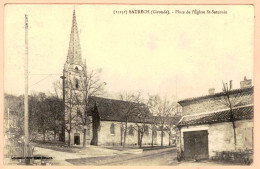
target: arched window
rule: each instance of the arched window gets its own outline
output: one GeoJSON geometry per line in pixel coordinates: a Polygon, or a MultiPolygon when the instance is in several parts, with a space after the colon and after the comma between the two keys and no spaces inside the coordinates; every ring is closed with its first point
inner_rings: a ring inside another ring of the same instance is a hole
{"type": "Polygon", "coordinates": [[[130,125],[129,128],[129,135],[133,135],[132,136],[134,135],[134,130],[133,125],[130,125]]]}
{"type": "Polygon", "coordinates": [[[79,70],[77,66],[76,65],[75,69],[77,72],[79,70]]]}
{"type": "Polygon", "coordinates": [[[90,131],[91,133],[90,127],[88,124],[87,129],[87,136],[90,136],[90,131]]]}
{"type": "Polygon", "coordinates": [[[113,122],[110,127],[110,132],[111,134],[115,134],[115,126],[113,122]]]}
{"type": "Polygon", "coordinates": [[[75,86],[78,90],[79,86],[79,83],[77,78],[75,81],[75,86]]]}
{"type": "Polygon", "coordinates": [[[156,129],[153,129],[152,133],[153,131],[153,135],[156,139],[157,136],[157,132],[156,129]]]}

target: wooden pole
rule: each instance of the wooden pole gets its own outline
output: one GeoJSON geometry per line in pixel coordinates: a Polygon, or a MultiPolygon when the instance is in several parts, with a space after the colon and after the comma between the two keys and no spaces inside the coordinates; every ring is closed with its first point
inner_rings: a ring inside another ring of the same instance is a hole
{"type": "Polygon", "coordinates": [[[8,116],[7,120],[8,124],[8,131],[10,129],[9,120],[9,107],[8,109],[8,116]]]}
{"type": "Polygon", "coordinates": [[[63,76],[60,76],[60,77],[62,80],[62,84],[63,98],[63,102],[62,111],[63,115],[62,122],[62,137],[61,141],[65,143],[65,124],[66,126],[65,121],[65,82],[66,76],[65,78],[65,73],[63,70],[63,76]]]}
{"type": "Polygon", "coordinates": [[[25,67],[24,65],[25,73],[25,86],[24,103],[24,130],[25,152],[25,156],[28,157],[32,154],[30,154],[29,143],[29,123],[28,104],[28,17],[26,13],[25,18],[25,67]]]}

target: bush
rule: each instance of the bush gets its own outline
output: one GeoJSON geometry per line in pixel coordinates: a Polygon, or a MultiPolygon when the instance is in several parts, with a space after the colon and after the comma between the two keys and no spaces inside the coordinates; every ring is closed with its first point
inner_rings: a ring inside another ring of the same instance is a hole
{"type": "Polygon", "coordinates": [[[211,159],[214,160],[227,161],[241,164],[250,165],[252,164],[253,160],[253,154],[252,150],[247,150],[243,151],[228,151],[216,152],[216,156],[211,159]]]}

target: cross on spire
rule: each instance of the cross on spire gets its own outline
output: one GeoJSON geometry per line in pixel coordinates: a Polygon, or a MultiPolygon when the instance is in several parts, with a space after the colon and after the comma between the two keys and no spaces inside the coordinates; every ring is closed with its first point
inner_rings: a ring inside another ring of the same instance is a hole
{"type": "Polygon", "coordinates": [[[81,65],[83,64],[82,60],[81,51],[80,42],[79,38],[77,24],[76,19],[75,8],[73,12],[73,17],[71,30],[69,46],[67,58],[67,62],[70,64],[76,64],[81,65]]]}

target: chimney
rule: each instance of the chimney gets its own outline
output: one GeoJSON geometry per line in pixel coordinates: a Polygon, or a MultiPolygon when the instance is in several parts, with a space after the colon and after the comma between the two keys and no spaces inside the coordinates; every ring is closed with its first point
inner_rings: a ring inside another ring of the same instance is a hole
{"type": "Polygon", "coordinates": [[[230,80],[230,90],[232,90],[232,80],[230,80]]]}
{"type": "Polygon", "coordinates": [[[240,88],[247,88],[252,86],[252,79],[247,79],[245,75],[243,82],[242,80],[240,83],[240,88]]]}
{"type": "Polygon", "coordinates": [[[209,94],[210,95],[214,95],[215,89],[216,88],[211,88],[208,90],[209,94]]]}

